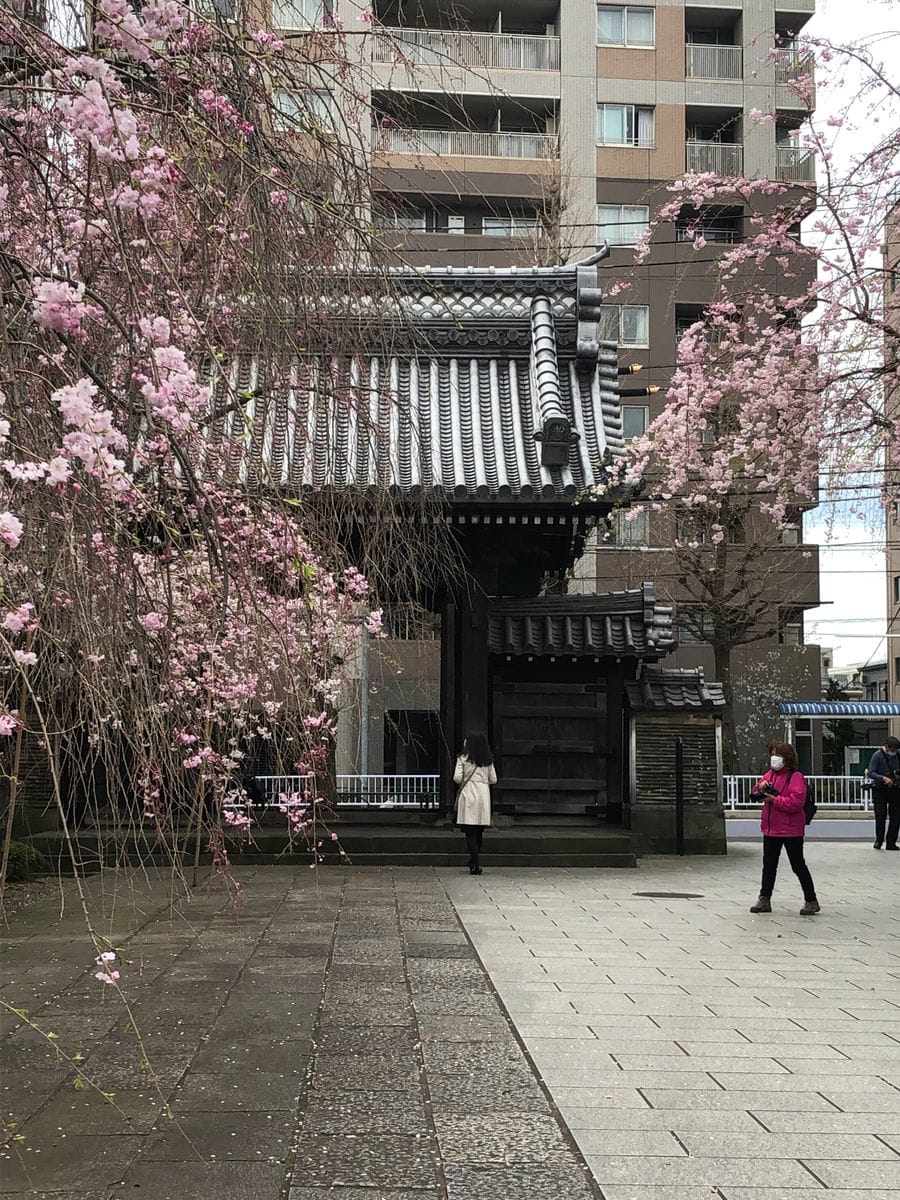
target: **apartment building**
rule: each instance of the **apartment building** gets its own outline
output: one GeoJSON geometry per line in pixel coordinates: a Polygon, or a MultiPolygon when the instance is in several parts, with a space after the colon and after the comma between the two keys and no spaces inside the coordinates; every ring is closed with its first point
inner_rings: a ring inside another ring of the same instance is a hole
{"type": "MultiPolygon", "coordinates": [[[[388,249],[410,264],[493,266],[571,260],[607,241],[613,250],[603,275],[610,280],[630,277],[629,290],[608,313],[608,333],[619,340],[624,360],[642,365],[641,381],[662,389],[656,399],[637,399],[622,406],[626,438],[642,433],[659,410],[677,353],[677,340],[711,301],[722,249],[741,241],[751,214],[740,200],[699,214],[704,250],[689,245],[688,217],[656,230],[647,262],[632,275],[633,250],[670,183],[688,171],[781,180],[813,198],[814,155],[800,144],[797,133],[813,102],[812,89],[793,86],[812,74],[796,38],[814,11],[814,0],[723,0],[717,3],[598,4],[588,0],[463,0],[376,0],[371,45],[372,147],[376,178],[375,218],[388,249]]],[[[818,549],[803,542],[803,514],[772,551],[780,566],[767,565],[767,592],[778,613],[769,634],[733,652],[734,677],[747,683],[736,689],[737,738],[749,769],[774,718],[774,697],[818,699],[821,672],[818,647],[804,645],[803,612],[819,603],[818,549]]],[[[659,595],[681,606],[679,648],[666,662],[715,674],[713,654],[703,639],[704,617],[686,606],[673,565],[648,515],[615,527],[612,538],[589,545],[572,589],[604,592],[653,580],[659,595]]],[[[398,725],[428,727],[437,704],[434,644],[384,646],[374,667],[386,701],[370,710],[373,722],[384,719],[387,760],[397,762],[398,725]],[[403,661],[402,676],[387,665],[403,661]]],[[[819,763],[819,747],[812,728],[796,729],[806,768],[819,763]]],[[[383,768],[376,727],[368,741],[368,769],[383,768]]],[[[431,752],[415,750],[406,767],[424,769],[431,752]]],[[[347,28],[359,14],[343,4],[337,14],[347,28]]],[[[432,740],[425,736],[405,740],[420,749],[432,740]]],[[[323,10],[315,3],[302,5],[311,18],[323,10]]],[[[900,611],[899,564],[893,610],[900,611]]]]}

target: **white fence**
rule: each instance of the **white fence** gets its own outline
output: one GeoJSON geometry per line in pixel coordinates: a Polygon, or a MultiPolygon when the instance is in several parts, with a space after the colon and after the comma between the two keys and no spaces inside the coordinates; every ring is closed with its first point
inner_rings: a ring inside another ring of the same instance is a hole
{"type": "MultiPolygon", "coordinates": [[[[439,797],[439,775],[388,775],[380,774],[346,775],[341,774],[336,777],[336,807],[358,809],[416,809],[436,807],[439,797]]],[[[262,807],[277,808],[284,803],[280,797],[299,797],[313,799],[316,795],[316,782],[312,776],[256,776],[256,783],[264,800],[262,807]]]]}
{"type": "Polygon", "coordinates": [[[560,67],[560,38],[553,36],[518,35],[403,27],[387,28],[376,37],[373,60],[380,63],[407,62],[413,65],[440,65],[473,68],[550,71],[558,71],[560,67]]]}
{"type": "MultiPolygon", "coordinates": [[[[871,787],[864,787],[864,778],[856,776],[806,776],[819,808],[852,809],[868,812],[871,808],[871,787]]],[[[759,778],[753,775],[731,775],[724,778],[725,808],[734,811],[744,808],[759,808],[759,802],[751,799],[750,794],[759,778]]]]}
{"type": "Polygon", "coordinates": [[[526,132],[497,132],[457,130],[396,128],[382,128],[375,129],[374,139],[376,151],[414,155],[466,156],[491,158],[495,157],[519,159],[551,159],[559,156],[559,142],[556,135],[526,132]]]}
{"type": "Polygon", "coordinates": [[[686,44],[686,74],[688,78],[699,78],[717,80],[741,80],[743,75],[743,52],[741,46],[720,45],[686,44]]]}

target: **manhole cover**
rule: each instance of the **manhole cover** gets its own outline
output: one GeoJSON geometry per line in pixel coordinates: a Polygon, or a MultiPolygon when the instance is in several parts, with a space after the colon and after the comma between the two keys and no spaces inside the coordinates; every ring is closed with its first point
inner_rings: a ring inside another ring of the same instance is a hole
{"type": "Polygon", "coordinates": [[[637,897],[648,898],[683,899],[687,899],[704,898],[703,894],[675,892],[637,892],[632,894],[637,897]]]}

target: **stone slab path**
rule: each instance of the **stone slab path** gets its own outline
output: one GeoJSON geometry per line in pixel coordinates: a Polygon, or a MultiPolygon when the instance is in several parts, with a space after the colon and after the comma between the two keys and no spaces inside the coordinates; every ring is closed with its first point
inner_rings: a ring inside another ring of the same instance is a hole
{"type": "Polygon", "coordinates": [[[476,881],[448,878],[448,888],[472,942],[550,1093],[577,1141],[606,1200],[825,1200],[898,1200],[900,1190],[900,855],[877,854],[868,846],[821,844],[807,850],[824,912],[815,919],[800,918],[797,882],[783,863],[770,916],[754,916],[747,910],[758,892],[759,846],[732,847],[727,859],[647,859],[637,871],[486,873],[476,881]]]}
{"type": "Polygon", "coordinates": [[[48,900],[13,920],[2,960],[0,1003],[28,1012],[26,1021],[2,1007],[0,1195],[63,1200],[410,1200],[498,1200],[525,1194],[533,1200],[590,1200],[600,1195],[573,1140],[537,1078],[464,932],[438,872],[365,868],[313,872],[301,867],[240,871],[244,897],[237,908],[217,890],[171,904],[164,881],[142,884],[94,880],[87,887],[95,927],[118,951],[123,1001],[93,978],[92,952],[77,907],[48,900]]]}
{"type": "Polygon", "coordinates": [[[453,870],[369,868],[309,870],[303,865],[237,871],[243,892],[237,905],[218,888],[173,898],[166,879],[92,879],[86,891],[94,927],[118,951],[123,999],[93,978],[93,951],[69,885],[63,912],[56,896],[14,917],[0,959],[0,1197],[75,1200],[701,1200],[898,1200],[900,1183],[900,862],[865,847],[823,844],[809,850],[825,911],[817,920],[802,920],[791,873],[781,876],[772,917],[750,916],[759,868],[758,846],[739,846],[725,859],[650,859],[636,870],[505,870],[473,878],[453,870]]]}

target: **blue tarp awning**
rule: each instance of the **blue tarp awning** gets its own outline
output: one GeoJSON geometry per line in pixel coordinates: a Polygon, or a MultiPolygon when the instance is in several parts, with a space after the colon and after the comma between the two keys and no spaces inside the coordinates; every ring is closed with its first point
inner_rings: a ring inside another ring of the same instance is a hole
{"type": "Polygon", "coordinates": [[[860,701],[781,701],[779,705],[779,715],[784,716],[818,718],[843,717],[847,718],[874,719],[886,717],[900,717],[900,703],[895,702],[871,701],[866,702],[860,701]]]}

